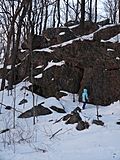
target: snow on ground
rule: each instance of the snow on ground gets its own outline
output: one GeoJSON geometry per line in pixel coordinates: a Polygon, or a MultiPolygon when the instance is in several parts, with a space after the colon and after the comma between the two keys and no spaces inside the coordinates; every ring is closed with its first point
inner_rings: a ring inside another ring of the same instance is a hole
{"type": "MultiPolygon", "coordinates": [[[[13,111],[9,110],[5,110],[5,106],[2,106],[0,117],[0,131],[7,128],[11,128],[11,130],[7,132],[0,135],[0,160],[47,160],[74,160],[72,159],[79,160],[94,160],[120,160],[120,145],[119,141],[120,133],[120,126],[115,123],[120,121],[120,101],[115,103],[108,106],[99,106],[99,114],[103,116],[100,119],[106,124],[103,126],[98,126],[91,123],[93,119],[96,119],[96,106],[88,104],[81,114],[90,124],[90,128],[82,131],[75,130],[76,124],[72,125],[67,125],[62,121],[54,123],[59,119],[66,114],[62,114],[54,112],[50,115],[44,116],[40,116],[36,118],[36,123],[37,124],[33,125],[33,118],[23,119],[17,118],[21,112],[16,112],[16,129],[12,129],[13,124],[13,111]],[[58,132],[53,138],[52,135],[58,131],[58,132]]],[[[35,100],[36,104],[44,102],[45,107],[50,107],[52,104],[58,106],[59,108],[63,106],[68,113],[72,111],[75,107],[80,106],[81,108],[82,103],[79,104],[77,94],[76,97],[76,102],[73,102],[73,95],[69,93],[67,95],[60,99],[60,103],[56,98],[53,97],[46,99],[42,97],[35,95],[35,100]]],[[[32,94],[22,86],[27,86],[30,84],[26,82],[22,82],[21,84],[17,85],[16,90],[16,109],[22,112],[32,107],[32,94]],[[23,98],[27,99],[29,101],[24,105],[18,105],[23,98]]],[[[0,91],[0,98],[4,97],[2,103],[13,107],[13,95],[8,95],[8,91],[0,91]]]]}

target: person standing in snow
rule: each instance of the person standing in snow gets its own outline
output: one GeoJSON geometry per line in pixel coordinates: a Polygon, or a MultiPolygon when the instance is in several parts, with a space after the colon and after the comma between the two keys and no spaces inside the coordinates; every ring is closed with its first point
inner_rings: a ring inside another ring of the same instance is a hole
{"type": "Polygon", "coordinates": [[[88,96],[88,92],[86,88],[84,88],[82,94],[82,100],[83,104],[82,109],[85,109],[86,104],[89,100],[88,96]]]}

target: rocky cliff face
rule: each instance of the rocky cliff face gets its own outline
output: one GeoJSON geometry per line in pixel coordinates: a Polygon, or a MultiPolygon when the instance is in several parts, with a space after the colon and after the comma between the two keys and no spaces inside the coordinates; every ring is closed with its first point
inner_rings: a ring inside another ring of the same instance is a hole
{"type": "MultiPolygon", "coordinates": [[[[68,28],[64,29],[49,29],[43,33],[47,40],[49,39],[49,48],[43,49],[39,49],[33,50],[33,57],[32,61],[33,67],[33,84],[34,92],[38,94],[46,97],[55,96],[58,98],[64,95],[63,91],[67,91],[73,93],[78,93],[81,98],[81,93],[84,87],[88,87],[90,103],[101,105],[107,105],[115,101],[120,100],[120,89],[119,91],[120,83],[120,43],[105,42],[101,42],[101,38],[105,40],[111,38],[114,34],[114,36],[120,32],[115,30],[120,26],[112,26],[107,29],[107,27],[102,29],[102,33],[97,30],[93,36],[93,40],[86,40],[80,37],[76,38],[76,37],[80,32],[80,30],[78,34],[78,25],[75,33],[75,27],[72,31],[68,28]],[[58,44],[55,46],[50,46],[53,44],[58,44]],[[70,35],[66,37],[65,35],[70,35]],[[63,38],[59,37],[64,36],[63,38]]],[[[20,58],[22,53],[19,54],[19,59],[21,63],[17,68],[18,78],[19,76],[19,81],[23,79],[27,76],[30,77],[30,60],[29,53],[24,59],[20,58]]],[[[85,32],[92,33],[95,29],[95,25],[92,31],[92,27],[85,32]]]]}

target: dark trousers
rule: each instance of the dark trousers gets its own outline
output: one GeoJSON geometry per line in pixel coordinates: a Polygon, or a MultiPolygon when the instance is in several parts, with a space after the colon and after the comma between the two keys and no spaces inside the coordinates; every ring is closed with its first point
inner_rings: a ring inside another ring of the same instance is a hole
{"type": "Polygon", "coordinates": [[[87,102],[83,102],[82,110],[83,109],[85,109],[86,103],[87,102]]]}

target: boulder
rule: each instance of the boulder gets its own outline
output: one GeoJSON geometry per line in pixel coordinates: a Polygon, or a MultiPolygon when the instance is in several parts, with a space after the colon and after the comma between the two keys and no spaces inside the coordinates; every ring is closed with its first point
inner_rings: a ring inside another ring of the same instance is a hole
{"type": "Polygon", "coordinates": [[[76,112],[76,113],[69,114],[69,116],[66,116],[63,118],[65,121],[66,117],[68,117],[68,118],[65,123],[66,124],[72,124],[77,123],[82,120],[79,114],[79,113],[76,112]]]}
{"type": "Polygon", "coordinates": [[[49,44],[52,45],[57,44],[68,41],[68,40],[75,39],[76,38],[75,34],[68,28],[66,27],[63,27],[59,28],[49,28],[43,32],[44,37],[45,37],[49,40],[49,44]]]}
{"type": "MultiPolygon", "coordinates": [[[[34,109],[35,109],[35,116],[47,115],[52,113],[53,112],[49,109],[45,107],[43,107],[40,103],[37,107],[36,105],[34,109]]],[[[21,114],[20,114],[18,118],[28,118],[33,117],[33,108],[29,110],[28,110],[25,112],[21,114]]]]}
{"type": "Polygon", "coordinates": [[[24,104],[28,102],[27,99],[23,99],[19,102],[19,106],[20,105],[24,104]]]}
{"type": "Polygon", "coordinates": [[[89,21],[85,21],[84,26],[84,30],[83,27],[81,24],[77,25],[74,27],[70,27],[71,31],[77,36],[78,36],[82,35],[80,36],[85,35],[92,33],[98,29],[99,28],[97,24],[89,21]]]}
{"type": "Polygon", "coordinates": [[[90,128],[89,127],[89,123],[85,121],[86,122],[82,121],[79,121],[76,127],[76,129],[80,131],[86,129],[90,128]]]}
{"type": "Polygon", "coordinates": [[[100,120],[93,120],[92,123],[98,125],[104,126],[104,122],[100,120]]]}
{"type": "Polygon", "coordinates": [[[108,40],[113,37],[120,33],[120,24],[116,24],[118,25],[110,25],[106,27],[104,27],[101,29],[95,32],[94,35],[93,39],[97,41],[106,40],[108,40]]]}
{"type": "Polygon", "coordinates": [[[56,107],[57,106],[51,106],[50,108],[55,111],[59,113],[66,113],[64,109],[56,107]]]}

